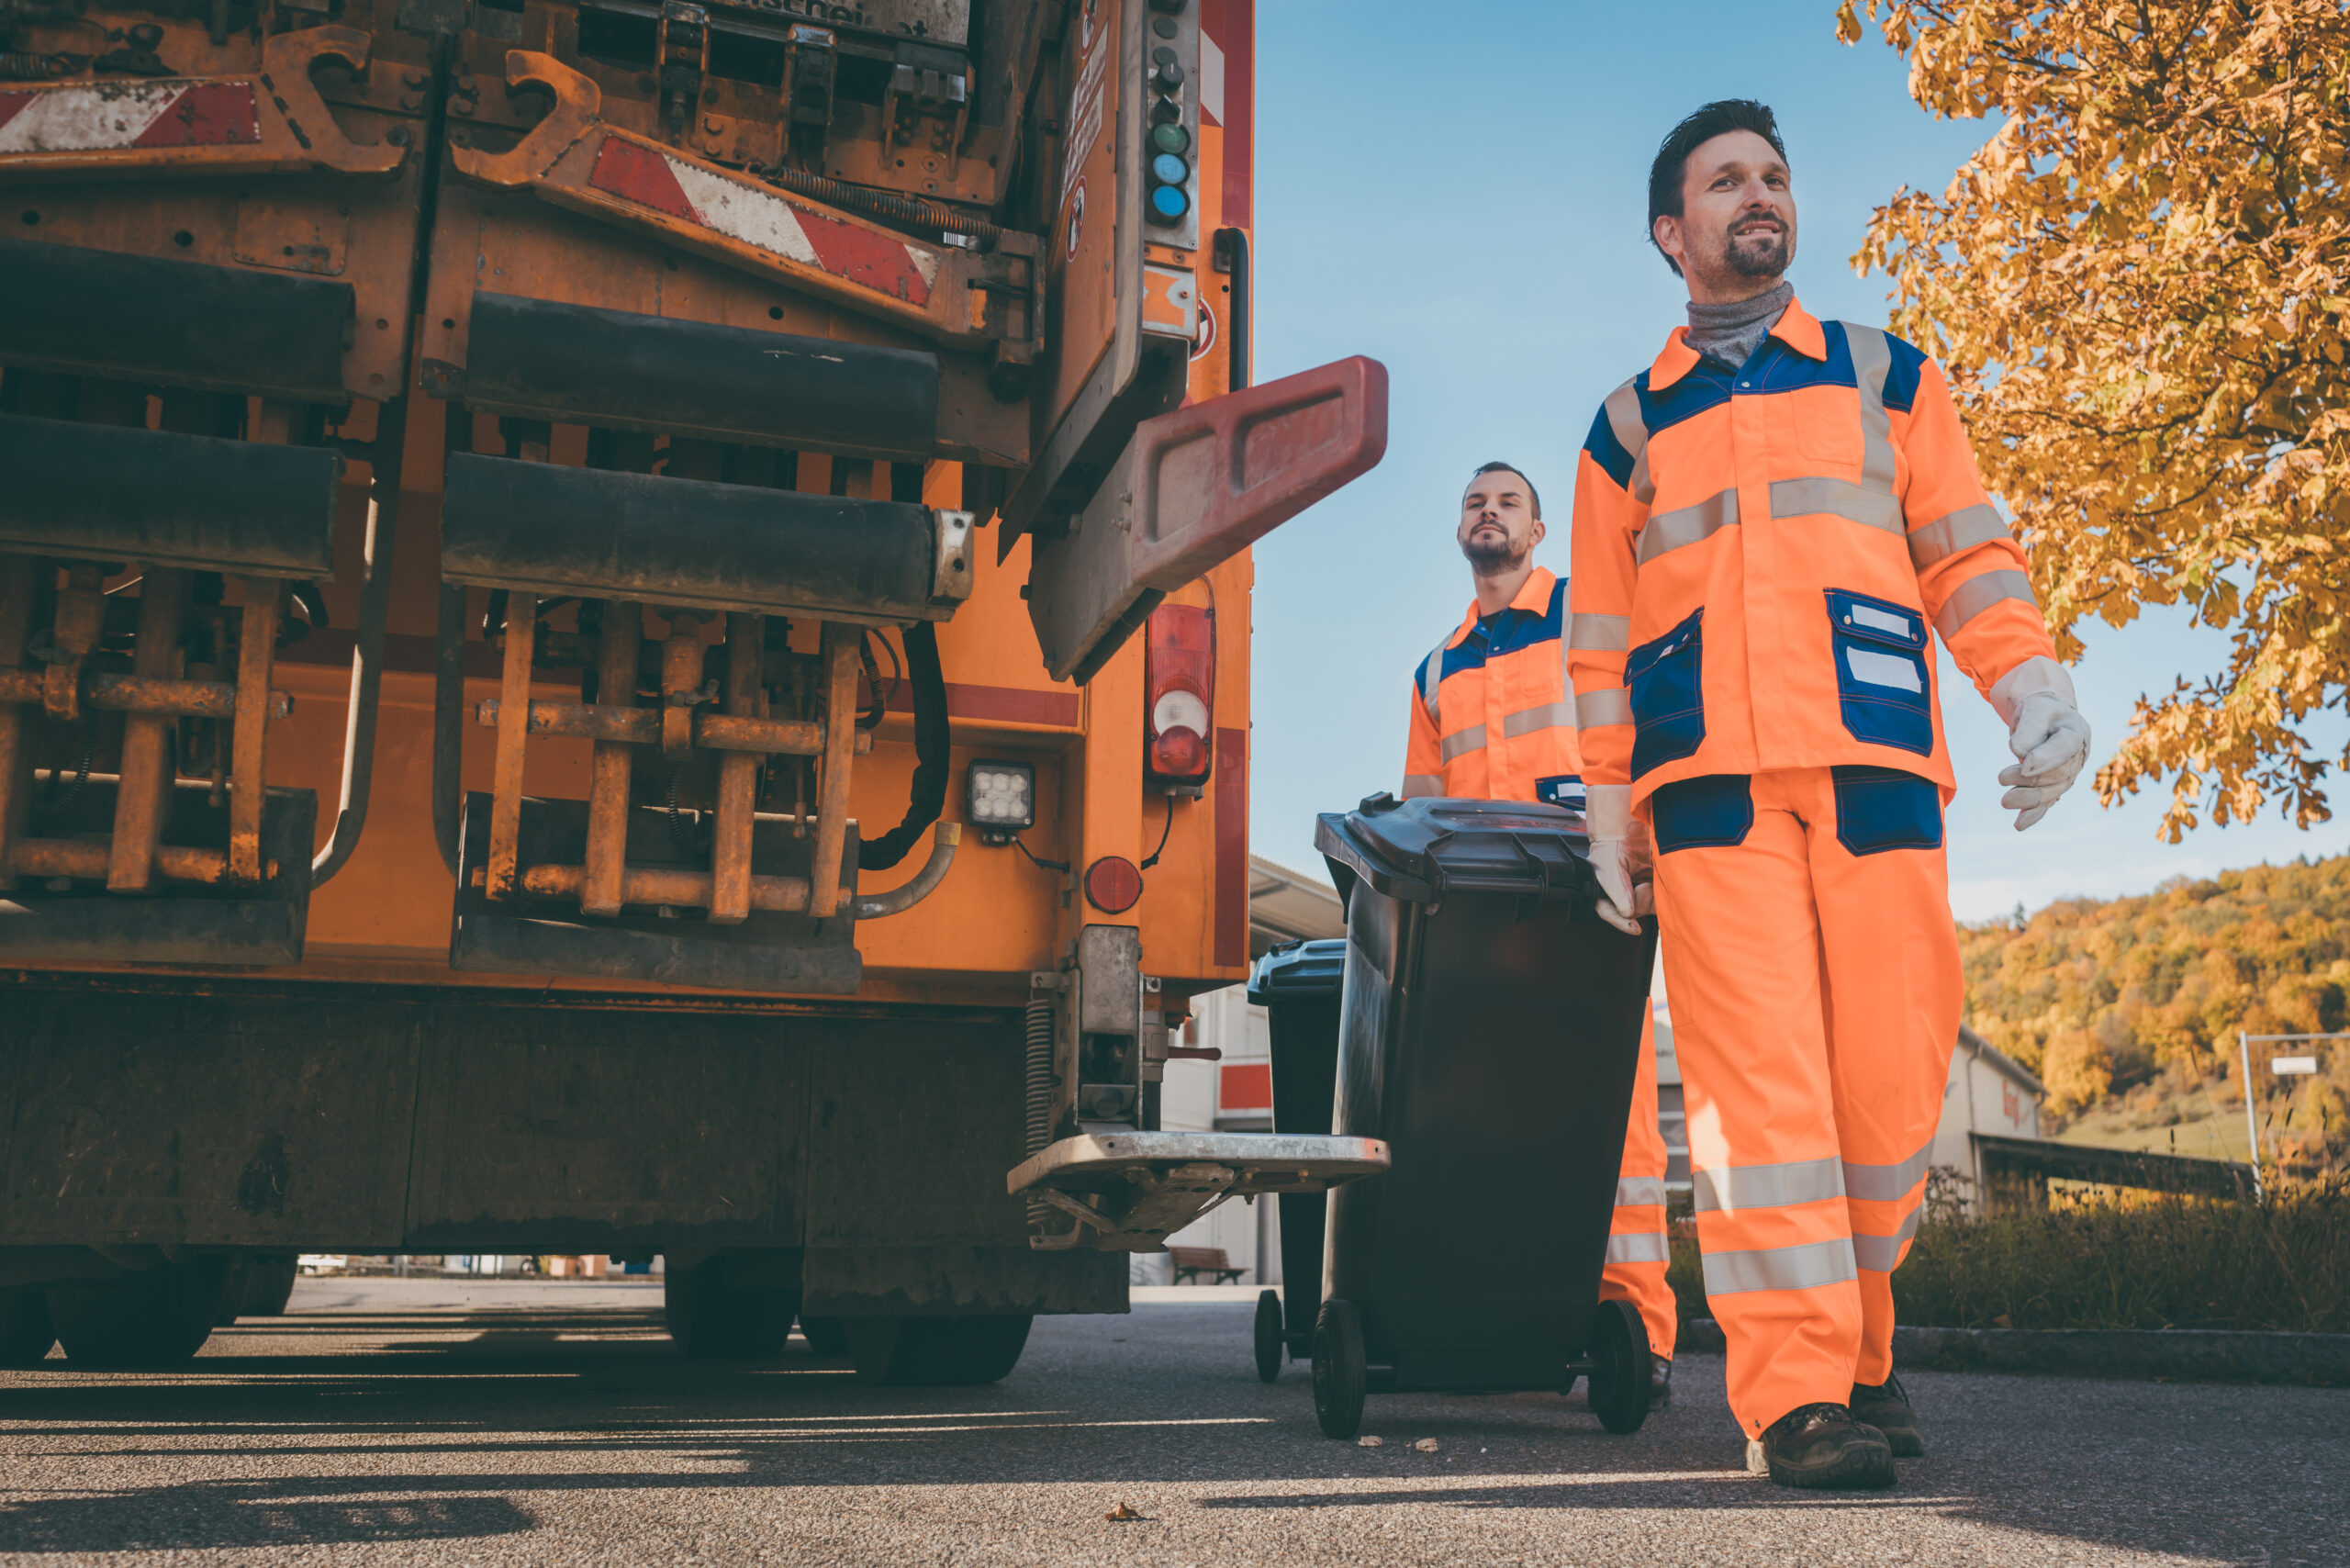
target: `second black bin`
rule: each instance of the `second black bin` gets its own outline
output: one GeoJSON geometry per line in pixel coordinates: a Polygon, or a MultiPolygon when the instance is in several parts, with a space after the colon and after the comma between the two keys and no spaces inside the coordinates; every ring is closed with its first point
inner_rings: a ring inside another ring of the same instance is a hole
{"type": "Polygon", "coordinates": [[[1312,1357],[1316,1412],[1327,1436],[1354,1437],[1368,1392],[1562,1389],[1588,1373],[1593,1408],[1611,1431],[1635,1430],[1646,1415],[1651,1357],[1637,1312],[1597,1297],[1653,959],[1654,924],[1634,937],[1600,921],[1582,815],[1537,803],[1376,797],[1353,812],[1321,815],[1316,836],[1348,910],[1333,1132],[1387,1139],[1394,1159],[1389,1174],[1332,1193],[1312,1357]]]}

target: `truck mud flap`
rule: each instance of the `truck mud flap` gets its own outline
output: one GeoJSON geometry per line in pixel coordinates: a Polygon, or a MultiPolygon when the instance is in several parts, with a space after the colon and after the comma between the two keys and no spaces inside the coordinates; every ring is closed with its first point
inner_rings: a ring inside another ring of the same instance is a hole
{"type": "Polygon", "coordinates": [[[346,339],[353,325],[356,294],[351,283],[0,237],[0,366],[338,406],[350,401],[343,379],[346,339]]]}
{"type": "Polygon", "coordinates": [[[1166,595],[1203,575],[1289,519],[1377,465],[1386,443],[1387,375],[1379,363],[1358,356],[1246,390],[1207,399],[1143,421],[1083,513],[1058,534],[1040,530],[1034,543],[1029,609],[1048,670],[1058,679],[1090,680],[1166,595]]]}
{"type": "MultiPolygon", "coordinates": [[[[118,962],[252,967],[294,964],[303,958],[316,811],[314,790],[272,788],[265,792],[261,833],[267,879],[255,887],[174,883],[170,897],[131,898],[106,892],[102,884],[78,880],[61,892],[23,876],[14,890],[0,893],[0,963],[118,962]]],[[[172,790],[162,834],[162,844],[218,849],[229,840],[229,807],[210,803],[210,786],[204,780],[182,780],[172,790]]],[[[92,776],[66,805],[37,823],[45,840],[104,839],[114,824],[116,781],[92,776]]]]}
{"type": "Polygon", "coordinates": [[[1155,1252],[1167,1238],[1233,1196],[1319,1192],[1386,1170],[1392,1161],[1386,1143],[1376,1138],[1270,1134],[1120,1131],[1081,1134],[1054,1142],[1009,1172],[1006,1187],[1014,1194],[1028,1194],[1069,1214],[1075,1222],[1067,1233],[1032,1237],[1031,1245],[1046,1251],[1074,1248],[1155,1252]]]}
{"type": "Polygon", "coordinates": [[[476,411],[672,435],[874,457],[927,460],[937,442],[940,367],[934,353],[479,292],[473,298],[464,369],[427,364],[428,391],[461,399],[476,411]]]}
{"type": "MultiPolygon", "coordinates": [[[[517,973],[588,975],[756,993],[856,994],[862,981],[862,958],[854,944],[855,922],[845,914],[819,921],[805,914],[756,909],[736,924],[713,924],[697,908],[632,905],[615,917],[583,916],[576,895],[491,902],[484,890],[490,836],[491,796],[474,792],[465,798],[450,955],[453,969],[517,973]]],[[[518,857],[527,887],[530,868],[579,867],[587,859],[589,802],[527,798],[522,801],[518,857]]],[[[650,807],[630,812],[626,859],[632,868],[707,874],[705,857],[683,850],[669,815],[650,807]]],[[[751,864],[755,878],[808,878],[814,839],[794,837],[786,823],[755,823],[751,864]]],[[[844,907],[852,909],[858,835],[849,826],[843,864],[844,907]]],[[[705,813],[685,812],[679,820],[685,835],[699,834],[705,813]]]]}
{"type": "Polygon", "coordinates": [[[323,579],[333,575],[333,532],[344,459],[335,452],[0,413],[0,549],[82,560],[136,561],[147,566],[323,579]]]}

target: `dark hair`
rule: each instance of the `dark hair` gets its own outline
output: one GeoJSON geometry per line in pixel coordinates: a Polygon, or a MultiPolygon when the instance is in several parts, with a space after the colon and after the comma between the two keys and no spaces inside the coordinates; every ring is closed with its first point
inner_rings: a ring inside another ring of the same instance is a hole
{"type": "Polygon", "coordinates": [[[1767,141],[1784,162],[1787,156],[1771,107],[1754,100],[1729,99],[1707,103],[1680,121],[1662,140],[1650,170],[1648,206],[1648,237],[1677,277],[1683,268],[1656,242],[1655,221],[1661,216],[1683,215],[1683,186],[1687,159],[1697,147],[1718,135],[1739,130],[1751,131],[1767,141]]]}
{"type": "Polygon", "coordinates": [[[1520,478],[1525,483],[1528,495],[1533,517],[1538,521],[1542,517],[1539,493],[1532,482],[1516,464],[1497,460],[1483,464],[1472,473],[1470,483],[1487,474],[1498,471],[1508,472],[1520,478]]]}

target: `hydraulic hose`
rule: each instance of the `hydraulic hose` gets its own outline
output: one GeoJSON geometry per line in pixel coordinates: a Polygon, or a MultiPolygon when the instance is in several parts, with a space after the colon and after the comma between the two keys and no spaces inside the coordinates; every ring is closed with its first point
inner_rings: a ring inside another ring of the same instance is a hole
{"type": "Polygon", "coordinates": [[[903,820],[885,835],[860,844],[857,863],[863,872],[895,867],[943,813],[950,770],[950,738],[946,692],[934,625],[921,621],[906,629],[903,637],[913,711],[916,766],[911,785],[909,807],[903,820]]]}

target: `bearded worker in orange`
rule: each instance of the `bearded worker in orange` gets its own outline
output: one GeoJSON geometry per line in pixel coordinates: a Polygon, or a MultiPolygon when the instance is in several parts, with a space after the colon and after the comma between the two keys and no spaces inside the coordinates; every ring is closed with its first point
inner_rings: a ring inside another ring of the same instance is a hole
{"type": "MultiPolygon", "coordinates": [[[[1546,536],[1538,490],[1523,473],[1506,463],[1489,462],[1472,475],[1462,497],[1455,541],[1471,566],[1474,596],[1460,624],[1421,662],[1412,692],[1403,795],[1543,801],[1581,810],[1583,805],[1583,768],[1563,655],[1567,583],[1533,563],[1533,552],[1546,536]]],[[[1663,1189],[1668,1156],[1659,1122],[1652,1018],[1644,1026],[1601,1284],[1601,1298],[1627,1301],[1639,1313],[1654,1356],[1650,1407],[1668,1405],[1678,1312],[1666,1276],[1670,1260],[1663,1189]]]]}
{"type": "Polygon", "coordinates": [[[1726,1332],[1731,1409],[1783,1485],[1874,1488],[1894,1483],[1894,1459],[1924,1452],[1924,1431],[1891,1366],[1892,1276],[1914,1234],[1962,1003],[1961,969],[1947,895],[1942,811],[1954,790],[1934,684],[1933,636],[2008,724],[2016,762],[1998,776],[2020,830],[2036,823],[2086,765],[2090,736],[2030,587],[2024,554],[1986,493],[1939,366],[1884,330],[1809,316],[1783,278],[1796,253],[1796,213],[1786,154],[1769,108],[1739,99],[1704,106],[1666,137],[1650,174],[1650,237],[1688,288],[1688,323],[1598,411],[1578,464],[1568,641],[1603,917],[1631,930],[1643,869],[1636,818],[1654,832],[1653,894],[1686,1102],[1696,1219],[1709,1305],[1726,1332]]]}

